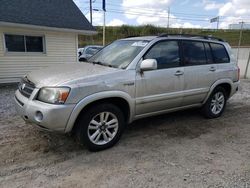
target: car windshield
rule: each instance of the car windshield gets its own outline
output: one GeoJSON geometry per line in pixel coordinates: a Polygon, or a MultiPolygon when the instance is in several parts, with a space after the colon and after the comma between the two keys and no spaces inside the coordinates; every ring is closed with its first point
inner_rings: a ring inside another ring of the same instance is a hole
{"type": "Polygon", "coordinates": [[[86,49],[86,54],[94,55],[96,53],[102,48],[100,47],[90,47],[86,49]]]}
{"type": "Polygon", "coordinates": [[[119,40],[112,43],[104,48],[92,57],[89,60],[89,62],[100,64],[107,66],[118,68],[126,68],[133,60],[142,50],[148,43],[148,41],[142,40],[119,40]]]}

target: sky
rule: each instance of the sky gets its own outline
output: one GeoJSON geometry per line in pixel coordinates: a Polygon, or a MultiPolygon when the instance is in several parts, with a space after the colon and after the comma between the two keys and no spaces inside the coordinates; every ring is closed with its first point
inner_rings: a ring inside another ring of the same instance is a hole
{"type": "MultiPolygon", "coordinates": [[[[229,24],[234,23],[238,23],[242,21],[250,24],[250,0],[106,0],[106,25],[110,26],[131,25],[142,25],[151,24],[157,26],[167,27],[168,23],[168,14],[169,16],[169,26],[175,28],[216,28],[218,23],[210,23],[210,19],[219,16],[219,28],[223,29],[227,29],[229,24]]],[[[93,25],[95,26],[104,24],[103,23],[102,0],[93,0],[93,25]]],[[[90,16],[89,9],[89,0],[73,0],[89,21],[90,16]]]]}

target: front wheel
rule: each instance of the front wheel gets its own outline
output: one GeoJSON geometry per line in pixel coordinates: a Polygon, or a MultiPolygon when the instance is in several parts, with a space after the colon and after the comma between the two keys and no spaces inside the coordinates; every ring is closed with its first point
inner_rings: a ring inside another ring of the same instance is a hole
{"type": "Polygon", "coordinates": [[[204,105],[202,110],[204,115],[208,118],[216,118],[221,116],[225,108],[227,100],[227,97],[225,89],[222,87],[217,87],[212,93],[205,104],[204,105]]]}
{"type": "Polygon", "coordinates": [[[97,151],[106,149],[111,147],[116,144],[119,140],[122,134],[124,127],[124,116],[121,110],[116,106],[112,104],[99,104],[101,105],[96,105],[89,108],[80,118],[77,125],[77,132],[76,134],[80,142],[81,143],[87,146],[88,149],[92,151],[97,151]]]}

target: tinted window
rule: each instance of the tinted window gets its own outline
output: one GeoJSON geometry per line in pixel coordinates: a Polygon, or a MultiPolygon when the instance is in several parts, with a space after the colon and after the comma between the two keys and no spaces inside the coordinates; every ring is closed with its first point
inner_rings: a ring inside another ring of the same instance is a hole
{"type": "Polygon", "coordinates": [[[144,59],[156,59],[157,61],[157,65],[158,69],[168,68],[175,67],[179,66],[180,64],[179,48],[178,43],[177,41],[164,41],[156,44],[152,47],[144,57],[144,59]]]}
{"type": "Polygon", "coordinates": [[[44,52],[43,36],[30,36],[18,35],[14,35],[6,34],[5,37],[6,50],[9,52],[44,52]]]}
{"type": "Polygon", "coordinates": [[[182,42],[183,50],[183,56],[185,65],[189,66],[193,65],[197,65],[206,64],[206,56],[203,43],[201,42],[188,41],[184,41],[182,42]]]}
{"type": "Polygon", "coordinates": [[[20,35],[5,35],[5,39],[6,49],[8,52],[25,52],[24,36],[20,35]]]}
{"type": "Polygon", "coordinates": [[[228,63],[230,61],[227,53],[224,46],[220,44],[210,43],[210,44],[212,51],[215,63],[228,63]]]}
{"type": "Polygon", "coordinates": [[[211,49],[208,43],[204,43],[206,52],[207,59],[207,63],[211,64],[215,63],[213,61],[213,57],[211,51],[211,49]]]}

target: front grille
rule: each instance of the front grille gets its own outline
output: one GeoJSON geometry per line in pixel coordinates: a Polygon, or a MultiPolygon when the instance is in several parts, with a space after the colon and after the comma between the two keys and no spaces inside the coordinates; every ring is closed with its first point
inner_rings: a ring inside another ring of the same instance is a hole
{"type": "Polygon", "coordinates": [[[18,88],[21,94],[28,98],[30,97],[32,93],[35,88],[35,84],[30,81],[25,77],[20,81],[18,88]]]}

